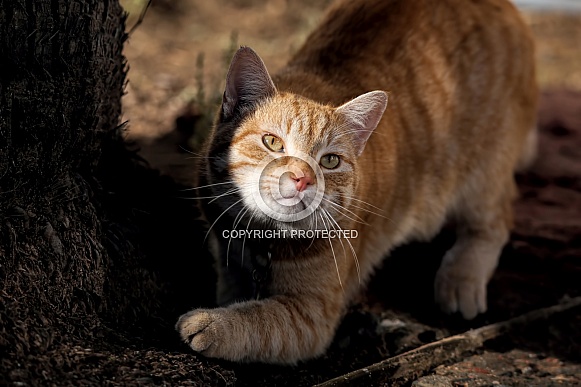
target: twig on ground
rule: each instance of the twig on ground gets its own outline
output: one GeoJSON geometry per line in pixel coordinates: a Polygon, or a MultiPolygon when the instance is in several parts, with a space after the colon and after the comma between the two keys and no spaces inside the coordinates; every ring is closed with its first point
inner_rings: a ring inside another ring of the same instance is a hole
{"type": "Polygon", "coordinates": [[[546,319],[552,316],[581,306],[581,297],[575,297],[554,306],[535,310],[509,320],[488,325],[424,345],[415,349],[387,359],[364,368],[359,369],[317,385],[314,387],[323,387],[351,385],[355,382],[364,383],[380,377],[384,378],[388,377],[395,381],[399,380],[408,381],[416,379],[437,366],[460,358],[468,352],[472,352],[483,346],[484,342],[501,336],[508,332],[537,320],[546,319]]]}

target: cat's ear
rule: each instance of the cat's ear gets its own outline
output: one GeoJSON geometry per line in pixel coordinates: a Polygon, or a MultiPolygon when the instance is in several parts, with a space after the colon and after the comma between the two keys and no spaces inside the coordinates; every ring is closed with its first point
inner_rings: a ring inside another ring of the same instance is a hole
{"type": "Polygon", "coordinates": [[[387,94],[382,91],[372,91],[359,96],[337,108],[336,112],[343,115],[350,126],[346,129],[355,132],[354,136],[357,156],[361,154],[370,136],[376,128],[386,108],[388,99],[387,94]]]}
{"type": "Polygon", "coordinates": [[[226,81],[226,85],[223,97],[222,108],[222,118],[227,120],[233,116],[238,112],[250,108],[264,98],[272,96],[276,93],[276,89],[272,80],[261,58],[251,48],[242,46],[235,54],[230,65],[226,81]]]}

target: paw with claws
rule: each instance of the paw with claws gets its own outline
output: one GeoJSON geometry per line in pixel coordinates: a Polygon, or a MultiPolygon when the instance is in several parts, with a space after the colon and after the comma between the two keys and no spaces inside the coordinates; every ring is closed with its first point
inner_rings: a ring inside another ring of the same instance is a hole
{"type": "Polygon", "coordinates": [[[184,342],[190,346],[193,350],[206,356],[215,357],[225,357],[219,353],[225,339],[226,331],[224,316],[224,312],[219,309],[210,310],[204,309],[197,309],[189,312],[181,316],[176,324],[176,328],[184,342]]]}

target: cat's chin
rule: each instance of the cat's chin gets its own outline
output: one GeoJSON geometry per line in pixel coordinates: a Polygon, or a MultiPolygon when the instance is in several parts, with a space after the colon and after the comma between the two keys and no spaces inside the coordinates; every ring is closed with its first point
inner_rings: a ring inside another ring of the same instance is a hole
{"type": "Polygon", "coordinates": [[[269,217],[280,221],[293,222],[305,217],[309,212],[306,213],[308,205],[306,204],[304,199],[302,200],[295,197],[291,198],[279,198],[266,200],[265,206],[260,207],[263,214],[269,217]]]}
{"type": "Polygon", "coordinates": [[[270,216],[266,214],[262,213],[260,217],[256,217],[255,221],[262,225],[259,227],[274,230],[284,230],[288,231],[299,230],[310,230],[314,228],[314,222],[311,217],[308,217],[290,221],[288,220],[283,221],[275,219],[270,216]]]}

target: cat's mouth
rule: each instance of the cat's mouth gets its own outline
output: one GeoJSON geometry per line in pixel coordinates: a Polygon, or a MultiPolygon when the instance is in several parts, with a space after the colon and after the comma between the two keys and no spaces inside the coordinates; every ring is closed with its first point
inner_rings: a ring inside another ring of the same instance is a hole
{"type": "Polygon", "coordinates": [[[303,205],[303,210],[307,204],[302,200],[307,200],[308,202],[312,202],[312,197],[309,201],[309,195],[304,192],[299,192],[294,189],[288,190],[282,190],[282,189],[271,193],[274,200],[279,204],[283,206],[293,206],[301,204],[303,205]]]}
{"type": "Polygon", "coordinates": [[[310,192],[297,192],[286,194],[279,192],[270,193],[270,200],[266,200],[272,205],[268,206],[273,210],[285,214],[296,214],[304,210],[312,204],[314,199],[314,193],[310,192]]]}
{"type": "Polygon", "coordinates": [[[300,228],[302,224],[303,219],[316,211],[319,201],[316,200],[316,189],[310,189],[300,192],[286,192],[283,190],[276,190],[272,191],[265,186],[261,193],[262,200],[263,205],[259,207],[263,214],[270,218],[277,220],[281,223],[289,223],[286,225],[295,228],[300,228]]]}

